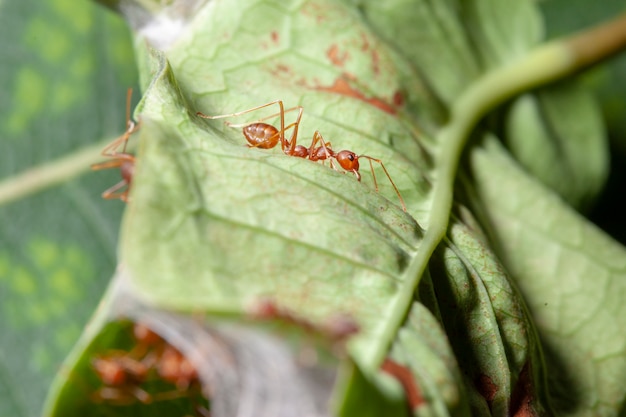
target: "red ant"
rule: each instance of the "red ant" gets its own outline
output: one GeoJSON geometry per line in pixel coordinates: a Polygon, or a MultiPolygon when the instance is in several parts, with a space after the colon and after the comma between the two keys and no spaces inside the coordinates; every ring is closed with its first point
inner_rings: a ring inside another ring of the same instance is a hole
{"type": "Polygon", "coordinates": [[[92,360],[92,366],[103,386],[96,391],[92,397],[96,402],[105,402],[115,405],[129,405],[137,401],[147,404],[157,401],[173,400],[179,398],[188,397],[192,402],[197,415],[208,416],[210,411],[196,403],[196,396],[201,394],[199,390],[200,382],[196,369],[183,354],[143,324],[136,323],[133,327],[133,335],[137,344],[131,351],[113,350],[92,360]],[[176,390],[154,394],[147,393],[141,386],[150,379],[159,379],[176,386],[176,390]]]}
{"type": "Polygon", "coordinates": [[[97,402],[106,401],[119,405],[132,404],[136,399],[145,404],[152,402],[152,396],[140,387],[148,375],[149,367],[145,364],[129,356],[127,352],[121,351],[113,351],[104,356],[97,357],[92,360],[92,367],[104,385],[93,394],[92,398],[97,402]]]}
{"type": "Polygon", "coordinates": [[[239,116],[257,110],[276,104],[279,104],[280,112],[249,123],[238,124],[226,123],[229,127],[242,127],[243,134],[247,141],[249,147],[256,147],[264,149],[269,149],[274,147],[280,142],[283,152],[290,156],[299,157],[315,161],[324,161],[328,159],[332,169],[336,169],[333,163],[333,159],[346,171],[352,172],[358,181],[361,182],[361,175],[359,171],[359,157],[368,159],[376,191],[378,192],[378,185],[374,171],[372,161],[379,163],[384,171],[395,191],[405,212],[406,206],[402,197],[386,168],[381,160],[367,155],[359,155],[349,150],[343,150],[336,153],[332,148],[330,142],[326,143],[319,131],[315,131],[309,148],[296,144],[299,125],[303,114],[303,108],[298,106],[285,110],[282,100],[276,100],[247,110],[234,113],[215,116],[209,116],[199,112],[195,113],[200,117],[208,119],[216,119],[239,116]],[[288,112],[298,110],[298,115],[295,122],[285,126],[284,114],[288,112]],[[275,117],[280,115],[280,130],[273,126],[262,121],[275,117]],[[285,131],[293,127],[293,131],[289,139],[285,139],[285,131]]]}
{"type": "Polygon", "coordinates": [[[92,170],[99,170],[113,168],[119,168],[123,180],[101,193],[104,199],[114,199],[118,198],[124,202],[128,202],[128,196],[134,172],[135,160],[134,155],[127,153],[126,148],[127,142],[131,135],[139,129],[139,123],[135,123],[130,116],[130,108],[132,92],[132,87],[127,90],[126,117],[126,124],[127,128],[125,132],[111,143],[104,148],[101,154],[106,157],[112,158],[111,160],[91,166],[92,170]],[[116,151],[123,142],[122,153],[116,151]],[[119,192],[117,191],[126,186],[125,190],[119,192]]]}

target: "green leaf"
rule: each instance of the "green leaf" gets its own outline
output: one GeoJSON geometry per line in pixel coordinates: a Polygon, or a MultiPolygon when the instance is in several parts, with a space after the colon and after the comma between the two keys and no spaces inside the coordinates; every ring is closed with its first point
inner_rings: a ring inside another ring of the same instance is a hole
{"type": "MultiPolygon", "coordinates": [[[[141,111],[142,118],[140,159],[133,182],[132,203],[124,224],[120,259],[143,297],[158,305],[185,310],[244,312],[245,305],[260,297],[269,297],[304,316],[322,319],[340,310],[359,321],[362,331],[354,342],[354,353],[359,363],[372,368],[371,355],[385,340],[381,336],[386,324],[380,317],[390,315],[400,287],[402,272],[418,246],[421,231],[416,222],[399,207],[351,177],[314,163],[241,146],[240,132],[227,129],[221,133],[194,115],[178,92],[171,71],[163,66],[146,94],[141,111]],[[350,293],[350,303],[336,291],[339,287],[350,293]],[[320,221],[319,213],[324,213],[324,221],[320,221]]],[[[420,174],[408,161],[398,160],[388,165],[392,175],[402,166],[405,176],[393,176],[409,207],[415,207],[404,178],[420,174]]],[[[357,104],[363,121],[375,122],[377,117],[389,120],[385,114],[373,106],[370,111],[357,104]]],[[[411,139],[410,132],[406,132],[405,142],[411,139]]],[[[396,122],[398,133],[403,126],[396,122]]],[[[348,105],[343,117],[348,117],[348,105]]]]}
{"type": "MultiPolygon", "coordinates": [[[[438,2],[432,5],[421,1],[409,6],[407,1],[367,2],[364,9],[367,20],[391,43],[397,45],[418,69],[426,84],[446,103],[452,103],[483,71],[498,67],[520,58],[541,39],[543,29],[540,17],[530,1],[503,2],[481,0],[458,3],[450,2],[438,2]]],[[[588,208],[597,196],[607,177],[607,148],[603,130],[595,104],[587,94],[571,85],[559,87],[550,87],[536,94],[528,94],[520,101],[516,100],[510,112],[502,116],[505,120],[505,139],[513,154],[535,175],[559,192],[574,205],[581,208],[588,208]]]]}
{"type": "MultiPolygon", "coordinates": [[[[397,363],[407,367],[413,373],[418,391],[418,403],[414,411],[414,415],[455,416],[470,416],[470,412],[468,399],[458,365],[453,352],[441,327],[440,317],[434,317],[431,312],[420,303],[415,303],[403,328],[399,332],[390,351],[390,357],[397,363]]],[[[422,290],[426,283],[430,283],[430,277],[425,277],[422,282],[422,290]]]]}
{"type": "MultiPolygon", "coordinates": [[[[530,1],[503,2],[484,0],[457,2],[416,2],[404,0],[383,1],[365,1],[362,10],[367,22],[390,44],[401,50],[414,66],[415,71],[436,94],[440,100],[449,105],[485,70],[522,56],[539,41],[541,26],[537,12],[530,1]]],[[[428,111],[420,108],[419,112],[428,111]]]]}
{"type": "MultiPolygon", "coordinates": [[[[426,102],[427,106],[416,109],[415,113],[428,112],[439,103],[449,104],[471,81],[479,76],[480,72],[478,62],[472,54],[472,49],[464,31],[460,18],[451,2],[436,2],[431,4],[424,2],[399,1],[380,2],[370,1],[364,2],[361,11],[365,20],[386,43],[397,49],[408,59],[413,71],[413,77],[421,77],[424,91],[432,92],[433,96],[426,102]]],[[[437,115],[438,119],[444,120],[446,110],[442,109],[442,115],[437,115]]],[[[433,121],[426,119],[425,124],[433,121]]]]}
{"type": "Polygon", "coordinates": [[[453,222],[448,233],[450,239],[449,246],[440,256],[444,259],[434,261],[434,268],[445,268],[449,281],[438,279],[433,284],[445,328],[465,377],[471,381],[466,381],[474,416],[489,412],[493,415],[514,415],[521,412],[527,412],[542,415],[547,407],[547,397],[545,393],[543,364],[539,344],[521,298],[512,284],[504,268],[476,231],[461,222],[453,222]]]}
{"type": "Polygon", "coordinates": [[[337,401],[341,403],[337,408],[337,415],[342,416],[376,416],[385,415],[402,416],[409,415],[405,402],[404,395],[398,395],[397,389],[394,396],[393,390],[383,384],[376,385],[363,374],[359,368],[349,361],[344,366],[344,372],[349,373],[347,378],[345,378],[345,387],[340,387],[335,391],[338,395],[337,401]]]}
{"type": "Polygon", "coordinates": [[[433,278],[426,276],[421,280],[419,292],[420,303],[414,303],[406,323],[397,336],[390,354],[392,359],[408,367],[413,371],[419,392],[419,399],[414,415],[515,415],[519,413],[544,414],[548,403],[545,387],[541,348],[534,335],[535,331],[522,301],[501,264],[483,240],[479,229],[467,211],[463,210],[466,224],[456,218],[449,231],[449,241],[436,253],[429,266],[433,278]]]}
{"type": "Polygon", "coordinates": [[[626,289],[626,250],[577,214],[552,193],[524,174],[492,139],[483,146],[471,153],[472,172],[476,177],[475,187],[482,209],[500,253],[526,300],[544,345],[548,375],[548,390],[554,401],[555,411],[562,415],[616,415],[617,410],[623,409],[626,392],[623,379],[626,369],[626,339],[623,329],[626,315],[623,299],[626,289]],[[502,190],[515,190],[503,199],[502,190]]]}
{"type": "Polygon", "coordinates": [[[507,117],[506,141],[512,153],[528,171],[537,177],[575,207],[586,209],[590,207],[604,185],[608,172],[608,149],[600,115],[596,105],[586,91],[572,83],[550,87],[540,92],[536,96],[526,95],[516,101],[507,117]]]}
{"type": "MultiPolygon", "coordinates": [[[[253,107],[250,91],[265,91],[250,85],[260,85],[272,91],[284,89],[288,98],[294,89],[312,100],[299,131],[306,131],[312,117],[318,123],[307,130],[339,131],[346,126],[358,126],[362,135],[377,144],[366,125],[381,126],[395,133],[393,145],[400,148],[426,139],[413,136],[401,121],[384,114],[384,101],[353,100],[366,95],[357,91],[341,99],[343,113],[331,113],[315,104],[330,93],[354,86],[315,61],[327,55],[331,64],[338,67],[335,54],[342,50],[334,36],[325,45],[315,18],[324,17],[326,31],[333,33],[333,19],[352,22],[354,43],[368,30],[342,6],[324,4],[329,10],[307,10],[303,14],[284,13],[282,26],[299,28],[297,34],[290,33],[291,46],[312,56],[307,62],[298,55],[271,54],[272,47],[281,50],[282,34],[270,32],[280,25],[276,9],[260,5],[236,10],[243,26],[251,15],[257,20],[272,12],[271,26],[257,30],[268,34],[251,39],[234,32],[233,20],[224,17],[233,12],[218,4],[196,18],[188,36],[183,35],[166,55],[173,69],[160,62],[139,113],[142,120],[140,159],[133,185],[133,203],[125,222],[121,255],[123,264],[142,296],[158,305],[175,309],[241,313],[255,299],[269,296],[302,316],[319,321],[338,310],[352,315],[362,326],[362,332],[352,340],[350,351],[357,363],[369,373],[376,372],[378,354],[388,343],[388,318],[407,308],[400,301],[402,273],[418,243],[419,229],[411,220],[377,208],[386,206],[375,193],[363,194],[361,185],[328,169],[264,151],[242,148],[241,134],[225,128],[220,134],[221,121],[207,123],[193,117],[193,101],[207,114],[221,114],[253,107]],[[299,46],[298,40],[315,31],[319,39],[316,52],[299,46]],[[228,49],[203,40],[217,38],[214,34],[230,33],[228,49]],[[194,61],[193,71],[182,69],[201,50],[210,58],[194,61]],[[301,75],[299,79],[276,76],[276,69],[301,75]],[[197,78],[204,73],[214,76],[199,88],[197,78]],[[324,223],[306,214],[323,212],[324,223]],[[338,297],[335,288],[350,288],[346,294],[338,297]],[[241,51],[235,59],[230,54],[229,47],[241,51]],[[280,222],[273,220],[280,211],[280,222]],[[332,182],[341,194],[328,185],[332,182]]],[[[525,373],[541,374],[532,364],[539,361],[515,292],[501,290],[507,279],[500,273],[497,292],[502,294],[495,309],[518,320],[511,331],[509,321],[498,322],[488,292],[481,290],[483,322],[468,320],[468,328],[503,327],[501,335],[485,342],[474,376],[497,387],[497,392],[473,392],[474,402],[489,401],[481,408],[502,415],[507,414],[515,386],[525,373]]],[[[422,177],[423,155],[417,147],[411,152],[403,152],[407,160],[394,160],[391,169],[398,166],[409,179],[422,177]]],[[[354,59],[340,65],[351,73],[349,81],[372,79],[371,56],[355,54],[354,59]]],[[[411,210],[419,201],[404,178],[393,175],[411,210]]],[[[380,84],[399,82],[384,74],[380,84]]],[[[378,87],[360,82],[369,92],[378,87]]],[[[268,102],[272,97],[254,99],[258,103],[268,102]]],[[[535,375],[526,377],[535,389],[535,375]]],[[[349,40],[352,32],[343,30],[342,36],[349,40]]],[[[442,273],[459,279],[452,270],[442,273]]],[[[386,51],[381,44],[376,50],[382,55],[386,51]]],[[[405,62],[396,57],[400,70],[405,62]]],[[[390,69],[395,62],[390,52],[390,69]]],[[[459,408],[468,406],[461,400],[459,408]]],[[[467,296],[459,296],[462,304],[467,296]]]]}

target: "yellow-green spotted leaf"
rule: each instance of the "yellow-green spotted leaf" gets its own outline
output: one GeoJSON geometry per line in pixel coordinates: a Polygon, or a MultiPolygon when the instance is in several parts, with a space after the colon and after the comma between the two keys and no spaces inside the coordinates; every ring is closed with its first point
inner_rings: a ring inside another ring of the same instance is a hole
{"type": "Polygon", "coordinates": [[[0,416],[39,417],[47,391],[69,350],[77,341],[100,298],[116,264],[115,248],[122,210],[120,204],[103,204],[99,194],[119,177],[117,172],[88,175],[71,181],[67,178],[89,171],[89,163],[98,161],[99,142],[117,135],[124,126],[123,102],[126,87],[133,84],[137,78],[129,32],[121,19],[88,2],[53,0],[45,2],[29,1],[0,1],[0,83],[2,87],[0,104],[0,324],[0,416]],[[32,192],[44,185],[57,184],[41,194],[32,192]],[[44,170],[65,156],[67,162],[44,170]],[[67,166],[80,166],[79,172],[66,171],[67,166]],[[43,168],[36,173],[28,170],[43,168]],[[85,155],[83,148],[92,150],[85,155]]]}

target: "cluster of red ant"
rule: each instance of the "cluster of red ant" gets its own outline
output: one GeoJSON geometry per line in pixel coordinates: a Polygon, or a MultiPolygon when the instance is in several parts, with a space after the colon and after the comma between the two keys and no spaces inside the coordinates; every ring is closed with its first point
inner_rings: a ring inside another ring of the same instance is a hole
{"type": "MultiPolygon", "coordinates": [[[[335,163],[347,172],[352,172],[360,182],[359,159],[364,158],[368,160],[376,191],[378,192],[378,185],[373,167],[372,162],[379,163],[394,189],[405,212],[406,206],[399,191],[381,160],[367,155],[358,155],[350,150],[334,151],[330,142],[326,142],[318,130],[314,132],[311,144],[308,148],[297,144],[297,138],[299,126],[303,113],[303,108],[298,106],[285,110],[282,100],[277,100],[250,109],[235,113],[215,116],[209,116],[197,111],[198,116],[208,119],[215,119],[240,116],[257,110],[277,104],[280,108],[280,112],[254,121],[241,124],[226,123],[229,127],[243,127],[243,134],[247,141],[249,147],[265,149],[275,148],[280,142],[282,150],[286,155],[308,159],[312,161],[328,161],[332,169],[337,169],[335,163]],[[285,114],[291,111],[299,111],[295,122],[285,126],[285,114]],[[280,115],[280,129],[263,121],[280,115]],[[287,140],[285,133],[288,129],[293,129],[291,136],[287,140]]],[[[130,119],[130,106],[132,89],[129,89],[127,95],[126,118],[127,129],[123,134],[102,150],[102,155],[112,160],[94,165],[91,169],[98,170],[112,168],[121,168],[122,181],[102,193],[104,199],[113,199],[118,198],[127,203],[134,170],[135,156],[126,152],[126,145],[131,135],[139,129],[139,124],[130,119]],[[122,145],[122,152],[116,151],[122,145]]]]}
{"type": "Polygon", "coordinates": [[[186,357],[178,350],[143,324],[135,323],[133,327],[133,337],[136,343],[135,347],[131,351],[119,350],[113,350],[93,358],[91,364],[98,378],[103,385],[92,394],[92,401],[99,403],[105,403],[115,405],[130,405],[138,401],[143,404],[150,404],[154,402],[187,398],[192,402],[197,416],[208,417],[210,412],[198,403],[202,398],[201,386],[196,369],[186,357]],[[150,393],[145,389],[146,383],[150,381],[160,381],[172,386],[172,389],[164,392],[150,393]]]}

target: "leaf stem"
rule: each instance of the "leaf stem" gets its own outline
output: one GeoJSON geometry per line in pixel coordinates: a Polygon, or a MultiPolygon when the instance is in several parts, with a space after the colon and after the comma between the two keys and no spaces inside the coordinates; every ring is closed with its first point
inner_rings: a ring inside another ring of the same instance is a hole
{"type": "Polygon", "coordinates": [[[90,146],[60,159],[38,166],[6,179],[0,182],[0,206],[7,204],[43,190],[65,182],[81,174],[90,169],[90,165],[102,159],[101,150],[110,140],[90,146]]]}
{"type": "MultiPolygon", "coordinates": [[[[612,56],[626,48],[626,13],[611,21],[577,34],[539,46],[520,59],[508,65],[491,71],[471,85],[451,106],[449,122],[436,134],[436,140],[440,145],[435,176],[436,180],[431,209],[431,218],[423,240],[415,257],[407,268],[405,280],[383,335],[383,340],[392,341],[398,329],[403,323],[421,278],[434,251],[445,235],[449,222],[453,199],[453,189],[458,165],[467,140],[477,123],[489,112],[500,104],[521,93],[563,78],[612,56]]],[[[374,363],[381,364],[387,354],[388,346],[381,345],[375,353],[374,363]]]]}

